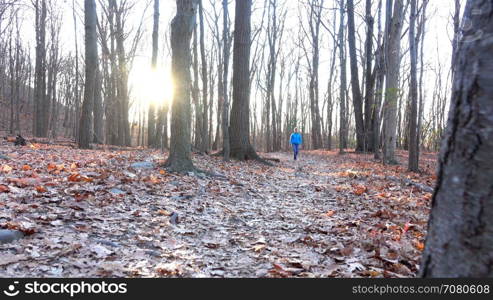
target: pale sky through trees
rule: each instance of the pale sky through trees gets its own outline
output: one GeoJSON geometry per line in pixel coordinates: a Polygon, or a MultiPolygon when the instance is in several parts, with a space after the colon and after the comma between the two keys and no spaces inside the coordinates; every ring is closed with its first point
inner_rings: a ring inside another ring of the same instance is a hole
{"type": "MultiPolygon", "coordinates": [[[[144,20],[145,32],[139,47],[129,79],[132,97],[132,101],[139,101],[143,103],[170,101],[172,94],[170,69],[169,32],[170,24],[176,9],[174,0],[161,0],[160,33],[160,54],[158,58],[158,69],[155,73],[150,70],[151,52],[152,16],[152,4],[146,10],[144,20]]],[[[428,104],[436,81],[436,73],[440,66],[442,70],[442,90],[448,95],[451,55],[452,48],[451,43],[453,32],[451,21],[454,8],[454,0],[431,0],[427,11],[428,19],[425,41],[424,61],[426,66],[424,90],[426,94],[425,103],[428,104]]],[[[292,0],[278,0],[279,5],[284,4],[288,10],[283,46],[284,52],[288,52],[295,46],[291,43],[298,35],[300,18],[299,13],[303,14],[302,18],[306,19],[306,12],[301,9],[304,1],[292,0]]],[[[72,1],[64,0],[57,8],[63,12],[63,23],[61,36],[62,50],[62,55],[73,52],[74,46],[74,32],[72,14],[72,1]]],[[[320,94],[324,95],[326,88],[328,63],[331,54],[331,50],[334,46],[326,30],[322,26],[320,73],[320,94]]],[[[25,34],[24,43],[34,45],[33,11],[31,7],[29,12],[24,12],[22,30],[25,34]]],[[[132,0],[138,2],[130,14],[127,23],[128,28],[137,27],[148,1],[140,0],[132,0]]],[[[76,0],[77,12],[79,20],[78,29],[79,51],[83,53],[84,29],[82,16],[83,1],[76,0]]],[[[363,26],[364,1],[356,1],[356,27],[361,37],[365,36],[365,26],[363,26]]],[[[252,28],[256,29],[259,25],[265,0],[253,0],[252,28]]],[[[323,21],[330,26],[333,14],[332,9],[338,9],[338,0],[324,0],[325,11],[323,21]]],[[[212,2],[216,6],[216,10],[220,12],[221,0],[203,0],[206,13],[206,22],[211,22],[212,2]]],[[[408,49],[408,39],[406,35],[402,40],[403,44],[402,50],[404,55],[403,68],[409,68],[408,49]]],[[[234,21],[234,1],[230,1],[230,18],[234,21]]],[[[364,42],[357,40],[358,51],[363,51],[364,42]]],[[[255,101],[255,85],[252,83],[252,101],[255,101]]],[[[378,1],[374,0],[372,9],[376,11],[378,1]]],[[[405,19],[404,31],[408,26],[409,18],[405,19]]],[[[210,34],[210,27],[206,23],[206,34],[210,34]]],[[[261,111],[261,100],[259,104],[258,110],[261,111]]],[[[262,34],[257,38],[264,39],[262,34]]],[[[306,64],[303,59],[301,64],[306,64]]],[[[338,86],[337,79],[335,83],[338,86]]]]}

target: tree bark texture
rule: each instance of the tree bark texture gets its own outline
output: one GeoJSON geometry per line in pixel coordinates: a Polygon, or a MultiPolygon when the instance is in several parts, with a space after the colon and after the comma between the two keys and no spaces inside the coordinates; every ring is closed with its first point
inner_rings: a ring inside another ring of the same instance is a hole
{"type": "Polygon", "coordinates": [[[195,169],[192,162],[191,155],[191,105],[190,101],[191,93],[191,76],[190,72],[191,60],[191,39],[196,22],[197,0],[176,0],[177,12],[172,22],[171,27],[172,70],[174,81],[175,90],[172,107],[171,126],[170,154],[166,165],[171,171],[180,172],[192,171],[195,169]]]}
{"type": "Polygon", "coordinates": [[[234,43],[233,72],[233,102],[230,120],[230,157],[240,160],[256,159],[258,157],[249,140],[250,132],[250,124],[249,120],[250,114],[250,60],[251,38],[251,14],[252,0],[236,0],[235,22],[234,43]]]}
{"type": "Polygon", "coordinates": [[[93,111],[96,80],[96,73],[98,56],[97,49],[97,34],[96,30],[97,22],[96,5],[95,0],[84,0],[85,18],[85,77],[84,100],[82,106],[82,110],[79,129],[79,147],[83,149],[89,149],[93,137],[92,134],[92,113],[93,111]]]}
{"type": "Polygon", "coordinates": [[[422,260],[421,275],[425,277],[493,277],[493,271],[493,131],[493,88],[491,84],[493,76],[493,41],[491,37],[493,33],[493,4],[491,0],[469,0],[465,8],[463,34],[458,44],[450,114],[440,156],[438,178],[433,200],[426,245],[422,260]]]}

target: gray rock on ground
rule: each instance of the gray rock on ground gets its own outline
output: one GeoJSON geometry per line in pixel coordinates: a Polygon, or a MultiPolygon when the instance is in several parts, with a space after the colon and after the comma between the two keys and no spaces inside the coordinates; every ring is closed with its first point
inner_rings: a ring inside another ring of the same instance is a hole
{"type": "Polygon", "coordinates": [[[131,168],[138,170],[136,169],[152,169],[156,167],[156,165],[154,163],[150,162],[138,162],[133,164],[132,163],[131,168]]]}
{"type": "Polygon", "coordinates": [[[21,232],[16,230],[0,230],[0,244],[4,244],[13,242],[14,241],[18,240],[24,237],[24,233],[21,232]]]}

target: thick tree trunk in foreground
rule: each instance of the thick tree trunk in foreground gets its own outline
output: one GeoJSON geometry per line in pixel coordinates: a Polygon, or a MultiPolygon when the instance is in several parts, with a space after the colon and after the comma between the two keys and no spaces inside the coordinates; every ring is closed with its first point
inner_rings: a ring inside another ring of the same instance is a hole
{"type": "Polygon", "coordinates": [[[491,79],[493,75],[492,53],[493,41],[490,37],[493,33],[493,8],[491,0],[469,0],[466,5],[464,18],[470,21],[470,26],[463,27],[463,36],[459,44],[456,58],[453,91],[448,126],[440,157],[440,165],[437,185],[433,199],[426,246],[422,261],[421,276],[426,277],[493,277],[493,122],[493,90],[491,79]]]}
{"type": "Polygon", "coordinates": [[[86,61],[85,70],[85,77],[84,100],[82,106],[82,110],[79,129],[79,139],[78,144],[81,149],[90,149],[90,143],[93,139],[92,132],[92,115],[94,103],[94,91],[96,83],[96,74],[98,54],[97,51],[97,34],[96,30],[97,22],[96,5],[95,0],[85,0],[85,63],[86,61]]]}
{"type": "Polygon", "coordinates": [[[190,102],[191,90],[191,76],[190,72],[191,58],[191,40],[196,21],[195,17],[198,3],[197,0],[176,0],[177,12],[171,25],[172,70],[175,86],[175,92],[173,98],[171,124],[170,154],[166,165],[171,171],[178,172],[195,171],[191,157],[191,106],[190,102]]]}
{"type": "Polygon", "coordinates": [[[251,37],[251,12],[252,0],[237,0],[236,3],[234,47],[233,70],[233,102],[231,114],[230,139],[230,157],[240,160],[257,159],[258,157],[249,140],[250,132],[250,125],[249,121],[250,113],[250,59],[251,37]]]}

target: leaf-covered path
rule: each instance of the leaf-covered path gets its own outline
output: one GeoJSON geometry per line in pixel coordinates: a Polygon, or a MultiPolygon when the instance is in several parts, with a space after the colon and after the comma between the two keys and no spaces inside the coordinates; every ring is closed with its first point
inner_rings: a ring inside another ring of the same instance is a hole
{"type": "Polygon", "coordinates": [[[4,229],[21,230],[29,235],[19,240],[0,245],[0,276],[60,277],[282,277],[407,277],[415,275],[423,245],[431,193],[423,191],[434,185],[434,155],[426,155],[423,164],[424,174],[405,173],[405,166],[383,166],[368,155],[349,154],[341,156],[333,152],[305,152],[299,161],[293,162],[290,154],[279,153],[268,156],[282,160],[272,168],[252,162],[225,163],[219,158],[194,156],[196,166],[225,176],[212,178],[201,174],[177,175],[168,173],[158,166],[164,159],[161,153],[141,150],[113,152],[109,151],[82,151],[54,145],[17,148],[1,144],[0,153],[11,160],[0,158],[0,226],[4,229]]]}

